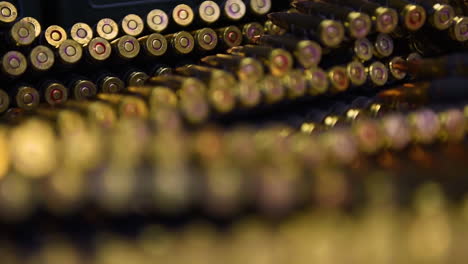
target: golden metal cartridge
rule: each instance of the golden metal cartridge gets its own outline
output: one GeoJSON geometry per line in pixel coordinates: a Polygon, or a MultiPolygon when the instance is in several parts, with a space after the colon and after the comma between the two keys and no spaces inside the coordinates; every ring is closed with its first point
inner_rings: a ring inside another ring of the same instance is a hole
{"type": "Polygon", "coordinates": [[[132,36],[126,35],[112,41],[111,44],[112,47],[114,52],[119,58],[127,60],[133,59],[139,55],[141,49],[140,44],[136,38],[132,36]]]}
{"type": "Polygon", "coordinates": [[[225,18],[232,21],[237,21],[243,18],[246,14],[246,6],[244,2],[240,0],[226,0],[222,6],[223,16],[225,18]]]}
{"type": "Polygon", "coordinates": [[[94,35],[94,33],[92,29],[88,24],[80,22],[78,22],[73,25],[69,33],[71,38],[81,45],[86,45],[90,42],[94,35]]]}
{"type": "Polygon", "coordinates": [[[193,33],[194,37],[196,43],[198,48],[202,51],[210,51],[216,48],[218,44],[218,37],[216,33],[213,29],[209,28],[205,28],[198,30],[193,33]]]}
{"type": "Polygon", "coordinates": [[[217,30],[218,36],[219,41],[223,43],[225,47],[229,48],[241,45],[243,39],[241,30],[236,26],[231,26],[223,28],[217,30]]]}
{"type": "Polygon", "coordinates": [[[71,94],[70,94],[73,98],[74,99],[79,101],[86,100],[90,99],[95,97],[97,93],[97,86],[92,81],[81,78],[77,78],[77,79],[71,82],[69,88],[71,90],[71,94]]]}
{"type": "Polygon", "coordinates": [[[44,33],[44,37],[47,44],[55,48],[58,48],[68,37],[66,31],[61,27],[57,25],[53,25],[48,27],[47,27],[44,33]]]}
{"type": "Polygon", "coordinates": [[[265,15],[270,12],[270,11],[272,7],[272,0],[249,0],[248,3],[249,8],[252,13],[256,15],[261,16],[265,15]]]}
{"type": "Polygon", "coordinates": [[[380,86],[382,86],[386,84],[388,80],[389,75],[388,74],[388,69],[386,65],[381,62],[377,61],[368,66],[367,68],[367,72],[371,81],[373,85],[380,86]]]}
{"type": "Polygon", "coordinates": [[[39,45],[32,49],[29,55],[29,59],[31,66],[32,69],[36,71],[46,71],[52,68],[52,67],[55,63],[55,56],[53,51],[49,48],[45,46],[41,45],[39,45]]]}
{"type": "Polygon", "coordinates": [[[109,18],[104,18],[97,22],[96,29],[97,36],[106,40],[111,41],[117,37],[119,33],[119,27],[118,25],[113,19],[109,18]]]}
{"type": "Polygon", "coordinates": [[[27,46],[32,44],[36,38],[34,26],[30,23],[26,21],[22,20],[21,20],[17,22],[13,24],[13,25],[9,31],[9,38],[11,38],[6,41],[11,41],[13,45],[18,46],[27,46]]]}
{"type": "Polygon", "coordinates": [[[166,35],[166,38],[168,42],[172,48],[177,54],[184,55],[190,54],[194,49],[195,47],[195,39],[189,32],[183,31],[174,34],[166,35]]]}
{"type": "Polygon", "coordinates": [[[24,85],[18,87],[14,89],[14,96],[12,99],[12,105],[13,105],[22,109],[27,110],[31,110],[37,108],[40,102],[40,95],[37,89],[34,88],[29,86],[24,85]]]}
{"type": "Polygon", "coordinates": [[[55,81],[46,81],[42,86],[41,92],[45,102],[52,106],[59,105],[65,103],[68,99],[68,90],[62,83],[55,81]]]}
{"type": "Polygon", "coordinates": [[[326,93],[329,89],[330,83],[328,79],[327,73],[321,69],[317,67],[318,68],[314,68],[308,69],[304,72],[306,80],[308,81],[309,85],[309,94],[313,95],[317,95],[326,93]]]}
{"type": "Polygon", "coordinates": [[[244,25],[242,29],[242,32],[244,37],[248,43],[252,43],[255,37],[259,37],[263,35],[264,35],[264,28],[262,24],[255,22],[251,23],[249,23],[244,25]]]}
{"type": "Polygon", "coordinates": [[[328,70],[328,76],[330,84],[330,91],[334,93],[344,92],[345,91],[349,88],[350,82],[350,81],[348,77],[346,67],[336,66],[328,70]]]}
{"type": "Polygon", "coordinates": [[[0,4],[0,23],[5,24],[9,24],[15,21],[18,16],[18,12],[16,6],[13,4],[9,2],[5,1],[1,1],[0,4]]]}
{"type": "Polygon", "coordinates": [[[140,16],[133,14],[129,14],[122,19],[121,23],[121,27],[124,34],[131,36],[136,37],[142,34],[144,30],[145,26],[143,20],[140,16]]]}
{"type": "Polygon", "coordinates": [[[169,23],[169,18],[167,14],[167,13],[162,10],[158,9],[154,9],[147,14],[146,21],[147,27],[153,31],[159,33],[163,31],[168,27],[169,23]]]}
{"type": "Polygon", "coordinates": [[[38,20],[32,17],[25,17],[20,20],[21,21],[28,22],[33,28],[33,33],[34,31],[35,38],[37,38],[41,35],[42,31],[42,27],[38,20]]]}
{"type": "Polygon", "coordinates": [[[194,21],[194,17],[195,17],[193,9],[189,6],[185,4],[179,4],[173,9],[172,14],[172,18],[175,23],[180,26],[185,27],[190,25],[194,21]]]}
{"type": "Polygon", "coordinates": [[[208,0],[209,1],[203,1],[199,6],[198,11],[198,15],[203,22],[207,24],[211,24],[216,22],[220,19],[221,15],[221,10],[219,6],[216,2],[208,0]]]}
{"type": "Polygon", "coordinates": [[[26,70],[28,66],[28,64],[25,56],[21,53],[17,51],[10,51],[3,55],[1,68],[3,72],[9,76],[10,77],[17,77],[23,74],[26,70]]]}
{"type": "Polygon", "coordinates": [[[96,37],[95,39],[94,37],[86,47],[87,54],[92,60],[99,61],[104,61],[108,59],[111,55],[112,51],[112,48],[109,42],[105,39],[100,37],[96,37]]]}
{"type": "Polygon", "coordinates": [[[168,43],[166,38],[162,35],[158,33],[153,33],[153,34],[142,37],[138,39],[140,45],[146,53],[146,54],[150,56],[155,57],[163,56],[167,51],[168,47],[168,43]]]}
{"type": "Polygon", "coordinates": [[[367,79],[367,74],[368,74],[365,67],[361,62],[357,61],[352,61],[346,65],[346,69],[348,77],[350,81],[353,86],[360,86],[366,83],[367,79]]]}
{"type": "Polygon", "coordinates": [[[231,55],[222,54],[218,54],[214,56],[209,56],[202,59],[202,63],[203,62],[211,66],[235,72],[240,80],[247,81],[256,82],[262,79],[265,73],[261,62],[253,58],[231,55]]]}
{"type": "Polygon", "coordinates": [[[58,57],[63,64],[68,65],[72,65],[76,64],[82,59],[83,55],[83,48],[79,43],[74,40],[70,39],[69,39],[67,40],[66,40],[59,46],[58,51],[58,57]]]}

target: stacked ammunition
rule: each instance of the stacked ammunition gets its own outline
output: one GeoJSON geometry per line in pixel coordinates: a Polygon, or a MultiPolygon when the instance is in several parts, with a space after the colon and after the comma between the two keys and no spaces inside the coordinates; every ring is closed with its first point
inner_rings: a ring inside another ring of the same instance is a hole
{"type": "Polygon", "coordinates": [[[468,92],[465,88],[468,79],[467,26],[463,3],[428,0],[336,0],[330,1],[294,0],[286,7],[268,0],[227,0],[173,5],[171,10],[153,9],[145,16],[130,14],[118,19],[101,18],[94,25],[80,22],[68,28],[57,25],[43,25],[32,17],[18,17],[18,10],[10,2],[0,2],[0,32],[4,39],[1,64],[3,84],[0,96],[0,263],[89,263],[218,262],[221,257],[231,263],[285,262],[314,263],[463,263],[467,213],[468,182],[463,174],[468,172],[468,92]]]}

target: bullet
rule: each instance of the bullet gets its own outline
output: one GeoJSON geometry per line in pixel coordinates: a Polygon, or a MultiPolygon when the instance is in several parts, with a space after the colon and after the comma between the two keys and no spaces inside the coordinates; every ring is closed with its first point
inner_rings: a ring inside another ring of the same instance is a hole
{"type": "Polygon", "coordinates": [[[366,70],[373,85],[378,86],[382,86],[386,84],[388,80],[388,68],[382,63],[378,61],[376,61],[369,65],[366,70]]]}
{"type": "Polygon", "coordinates": [[[177,92],[180,97],[185,97],[190,98],[190,96],[199,96],[204,95],[207,89],[206,85],[202,82],[196,78],[171,75],[168,76],[162,76],[154,77],[150,78],[147,82],[148,85],[152,85],[165,86],[177,92]]]}
{"type": "Polygon", "coordinates": [[[153,34],[142,37],[138,39],[140,45],[147,55],[153,57],[159,57],[164,55],[167,51],[168,47],[168,43],[166,38],[162,35],[158,33],[153,33],[153,34]]]}
{"type": "Polygon", "coordinates": [[[241,105],[242,106],[246,108],[252,108],[259,105],[261,101],[262,97],[262,96],[261,92],[257,83],[247,82],[241,81],[237,83],[237,85],[236,90],[238,99],[241,105]]]}
{"type": "Polygon", "coordinates": [[[64,138],[71,134],[76,133],[81,133],[86,130],[86,126],[84,118],[77,112],[69,109],[63,109],[47,107],[40,107],[36,109],[33,114],[48,121],[54,126],[57,132],[58,136],[64,138]]]}
{"type": "Polygon", "coordinates": [[[115,107],[120,118],[141,118],[146,119],[148,116],[148,108],[146,104],[143,100],[139,98],[134,96],[114,94],[108,94],[102,93],[97,95],[98,100],[109,103],[115,107]]]}
{"type": "Polygon", "coordinates": [[[307,40],[301,40],[296,38],[292,36],[285,36],[264,35],[254,39],[254,43],[262,45],[271,45],[277,47],[286,49],[291,52],[293,52],[298,62],[305,68],[309,68],[317,66],[320,62],[322,55],[322,50],[319,44],[313,41],[307,40]]]}
{"type": "Polygon", "coordinates": [[[66,40],[59,46],[58,51],[58,59],[60,60],[62,64],[67,65],[74,65],[81,61],[81,60],[83,56],[83,48],[79,43],[74,40],[70,39],[66,40]]]}
{"type": "MultiPolygon", "coordinates": [[[[10,98],[8,94],[3,90],[0,90],[0,113],[3,113],[9,109],[10,105],[10,98]]],[[[1,2],[0,5],[1,6],[1,2]]],[[[0,8],[1,11],[1,7],[0,8]]]]}
{"type": "Polygon", "coordinates": [[[0,23],[5,24],[10,24],[15,21],[18,16],[18,12],[16,6],[13,4],[9,2],[5,1],[1,1],[0,4],[0,23]]]}
{"type": "Polygon", "coordinates": [[[352,9],[338,5],[321,2],[297,1],[293,3],[293,6],[303,13],[308,14],[314,14],[325,15],[332,18],[341,20],[346,27],[349,36],[356,39],[360,39],[366,37],[370,32],[372,24],[371,19],[367,14],[361,12],[357,12],[352,9]]]}
{"type": "Polygon", "coordinates": [[[109,42],[105,39],[100,37],[95,37],[97,38],[93,38],[90,42],[89,45],[86,46],[86,50],[88,57],[94,61],[100,62],[103,61],[107,60],[110,56],[112,52],[112,48],[109,42]]]}
{"type": "Polygon", "coordinates": [[[12,102],[11,102],[13,106],[18,107],[25,110],[31,110],[37,108],[40,102],[40,95],[38,91],[34,88],[26,85],[21,85],[23,86],[16,87],[12,92],[13,96],[12,97],[12,102]]]}
{"type": "Polygon", "coordinates": [[[287,33],[287,30],[284,29],[274,24],[271,20],[267,20],[264,25],[265,33],[276,36],[281,36],[287,33]]]}
{"type": "Polygon", "coordinates": [[[113,19],[109,18],[104,18],[100,20],[97,22],[95,29],[97,36],[104,39],[108,41],[111,41],[117,37],[119,33],[119,27],[118,25],[113,19]]]}
{"type": "Polygon", "coordinates": [[[190,25],[194,21],[194,17],[195,17],[193,9],[189,6],[185,4],[179,4],[173,9],[172,14],[172,18],[175,23],[180,26],[185,27],[190,25]]]}
{"type": "Polygon", "coordinates": [[[429,0],[430,1],[422,0],[415,1],[415,3],[420,5],[425,8],[426,12],[428,15],[428,19],[431,25],[435,28],[439,30],[445,30],[449,28],[452,24],[455,16],[455,11],[451,5],[445,4],[441,2],[429,0]]]}
{"type": "Polygon", "coordinates": [[[15,46],[28,46],[32,44],[36,38],[34,26],[30,23],[23,20],[21,20],[15,23],[14,23],[10,30],[9,30],[8,34],[6,41],[14,45],[15,46]]]}
{"type": "Polygon", "coordinates": [[[163,86],[131,86],[127,88],[129,92],[137,94],[147,99],[149,103],[150,107],[161,108],[176,108],[178,105],[178,98],[175,92],[168,88],[163,86]]]}
{"type": "Polygon", "coordinates": [[[307,93],[308,89],[308,83],[302,71],[298,70],[293,70],[288,72],[284,77],[283,75],[283,84],[286,89],[289,98],[293,99],[298,98],[303,96],[307,93]]]}
{"type": "Polygon", "coordinates": [[[256,82],[262,79],[265,73],[262,64],[257,60],[253,58],[248,58],[240,56],[220,54],[206,57],[201,60],[201,61],[211,66],[220,68],[231,71],[236,73],[238,78],[243,81],[247,81],[256,82]]]}
{"type": "Polygon", "coordinates": [[[41,85],[41,90],[42,98],[43,96],[45,102],[52,106],[60,105],[64,103],[68,100],[68,91],[66,87],[61,83],[57,81],[49,80],[48,80],[41,85]]]}
{"type": "Polygon", "coordinates": [[[390,7],[395,8],[400,14],[400,20],[405,28],[410,31],[417,31],[425,24],[427,15],[425,9],[419,5],[413,4],[405,0],[394,0],[384,1],[378,0],[378,2],[382,4],[386,4],[390,7]]]}
{"type": "Polygon", "coordinates": [[[229,27],[222,28],[217,30],[218,35],[218,39],[225,45],[223,46],[229,48],[241,45],[243,40],[241,30],[236,26],[227,26],[229,27]]]}
{"type": "Polygon", "coordinates": [[[32,17],[25,17],[20,20],[21,21],[28,22],[33,28],[35,38],[37,38],[41,35],[42,31],[42,27],[38,20],[32,17]]]}
{"type": "Polygon", "coordinates": [[[468,39],[468,17],[462,17],[458,16],[453,19],[453,25],[450,27],[449,32],[449,36],[453,39],[459,42],[466,42],[468,39]]]}
{"type": "Polygon", "coordinates": [[[218,37],[216,33],[213,29],[209,28],[204,28],[194,32],[193,35],[196,43],[199,50],[205,52],[214,50],[217,47],[218,43],[218,37]]]}
{"type": "Polygon", "coordinates": [[[139,70],[133,69],[128,71],[127,72],[127,73],[123,75],[124,77],[125,82],[127,85],[128,86],[141,86],[145,84],[150,77],[144,72],[139,70]]]}
{"type": "Polygon", "coordinates": [[[270,70],[271,74],[278,76],[283,76],[289,71],[293,68],[294,61],[291,54],[287,51],[283,49],[274,48],[266,46],[245,45],[247,46],[234,47],[228,50],[229,53],[236,55],[248,56],[257,58],[262,59],[264,63],[270,70]]]}
{"type": "Polygon", "coordinates": [[[355,55],[352,57],[354,57],[361,61],[368,61],[373,58],[374,50],[373,44],[366,38],[362,38],[364,39],[359,39],[354,42],[354,45],[353,50],[355,55]]]}
{"type": "Polygon", "coordinates": [[[187,121],[193,124],[199,124],[203,122],[208,119],[210,112],[208,103],[206,99],[201,95],[195,95],[191,96],[180,96],[180,110],[187,121]]]}
{"type": "Polygon", "coordinates": [[[167,29],[167,28],[169,24],[169,18],[167,14],[167,13],[162,10],[158,9],[154,9],[147,14],[146,20],[147,28],[148,28],[154,32],[158,33],[162,32],[167,29]]]}
{"type": "Polygon", "coordinates": [[[139,16],[135,14],[128,14],[122,19],[121,24],[121,28],[124,34],[135,37],[137,37],[143,33],[145,26],[143,19],[139,16]]]}
{"type": "Polygon", "coordinates": [[[397,56],[395,57],[393,57],[388,63],[389,72],[392,78],[396,80],[401,80],[405,79],[407,75],[406,72],[405,72],[401,70],[396,66],[395,65],[401,64],[405,64],[405,60],[403,57],[397,56]]]}
{"type": "Polygon", "coordinates": [[[380,33],[376,37],[374,44],[374,55],[379,58],[387,57],[391,55],[393,55],[392,54],[394,50],[394,44],[393,40],[389,35],[380,33]]]}
{"type": "Polygon", "coordinates": [[[330,83],[328,79],[327,73],[321,69],[317,67],[318,68],[313,68],[305,70],[305,77],[309,84],[309,94],[314,95],[318,95],[326,93],[329,89],[330,83]]]}
{"type": "Polygon", "coordinates": [[[271,11],[272,7],[272,1],[270,0],[251,0],[247,1],[249,8],[251,12],[252,13],[258,16],[263,16],[267,14],[271,11]]]}
{"type": "Polygon", "coordinates": [[[32,49],[29,55],[29,61],[32,69],[36,71],[47,71],[51,69],[55,63],[55,57],[53,51],[49,48],[45,46],[41,45],[39,45],[32,49]]]}
{"type": "Polygon", "coordinates": [[[31,118],[14,128],[10,132],[10,151],[12,164],[15,171],[26,178],[38,179],[47,176],[55,170],[57,165],[57,143],[56,136],[51,126],[48,122],[35,118],[31,118]],[[31,158],[31,150],[34,150],[34,158],[31,158]]]}
{"type": "Polygon", "coordinates": [[[125,88],[125,83],[119,78],[110,74],[103,74],[102,76],[98,78],[97,84],[99,88],[99,92],[106,93],[118,93],[124,90],[125,88]]]}
{"type": "Polygon", "coordinates": [[[187,65],[176,69],[176,73],[189,77],[194,77],[199,79],[207,83],[209,88],[226,86],[231,87],[236,84],[236,80],[234,76],[228,72],[214,68],[196,65],[190,64],[192,65],[187,65]]]}
{"type": "Polygon", "coordinates": [[[207,96],[213,108],[217,111],[221,113],[225,113],[230,112],[234,108],[236,101],[236,96],[232,87],[235,87],[237,84],[235,77],[231,74],[227,72],[220,70],[202,66],[194,65],[187,65],[176,69],[177,73],[182,75],[191,77],[195,77],[204,81],[208,86],[208,92],[207,96]]]}
{"type": "Polygon", "coordinates": [[[195,42],[194,38],[190,33],[185,31],[182,31],[177,33],[168,35],[165,36],[168,42],[172,48],[174,52],[180,55],[185,55],[189,54],[194,50],[195,46],[195,42]]]}
{"type": "Polygon", "coordinates": [[[351,83],[351,85],[356,86],[360,86],[365,84],[367,80],[367,74],[365,66],[362,63],[358,61],[352,61],[346,65],[346,69],[348,77],[351,83]]]}
{"type": "Polygon", "coordinates": [[[236,105],[236,91],[231,87],[235,87],[237,84],[236,82],[233,86],[214,86],[209,89],[207,97],[212,107],[219,113],[228,113],[234,110],[236,105]]]}
{"type": "Polygon", "coordinates": [[[96,84],[89,80],[83,77],[75,77],[70,81],[68,86],[71,92],[70,94],[74,100],[82,101],[83,100],[87,100],[95,97],[97,93],[97,88],[96,84]]]}
{"type": "Polygon", "coordinates": [[[117,114],[110,104],[104,102],[96,101],[84,101],[70,100],[63,105],[68,109],[70,109],[81,112],[85,116],[89,123],[98,127],[108,129],[114,127],[117,121],[117,114]]]}
{"type": "Polygon", "coordinates": [[[279,102],[284,99],[284,98],[286,94],[286,90],[281,79],[277,77],[270,75],[269,75],[262,79],[259,84],[265,99],[268,104],[273,104],[279,102]]]}
{"type": "Polygon", "coordinates": [[[17,77],[23,74],[26,70],[28,66],[28,63],[25,56],[21,53],[17,51],[10,51],[3,55],[1,68],[4,73],[9,77],[17,77]]]}
{"type": "Polygon", "coordinates": [[[413,140],[418,143],[426,144],[430,144],[434,142],[437,138],[439,134],[441,127],[440,121],[436,113],[431,110],[427,109],[423,109],[416,112],[410,114],[408,117],[409,122],[413,140]]]}
{"type": "Polygon", "coordinates": [[[129,60],[133,59],[139,55],[141,49],[140,44],[136,38],[132,36],[126,35],[114,40],[110,43],[113,49],[113,53],[117,55],[120,59],[129,60]]]}
{"type": "Polygon", "coordinates": [[[80,23],[75,23],[70,30],[69,34],[71,38],[81,45],[84,46],[86,45],[93,39],[94,33],[92,29],[89,25],[85,23],[79,22],[80,23]]]}
{"type": "Polygon", "coordinates": [[[341,4],[349,6],[355,9],[366,13],[370,15],[372,20],[374,23],[374,27],[377,32],[388,34],[394,31],[398,24],[398,15],[395,9],[382,6],[375,3],[369,1],[359,0],[341,0],[336,2],[337,4],[341,4]]]}
{"type": "Polygon", "coordinates": [[[312,30],[320,42],[324,45],[330,47],[336,47],[340,45],[344,38],[344,27],[342,23],[338,21],[328,19],[324,19],[316,15],[309,15],[297,13],[287,13],[283,12],[281,13],[271,13],[267,16],[274,23],[279,26],[285,29],[290,29],[295,28],[309,31],[312,30]]]}
{"type": "Polygon", "coordinates": [[[55,48],[58,48],[67,38],[68,37],[66,31],[61,27],[56,25],[52,25],[52,26],[47,27],[44,33],[44,38],[46,43],[51,46],[55,48]]]}
{"type": "Polygon", "coordinates": [[[258,37],[264,35],[264,27],[260,23],[254,22],[253,23],[249,23],[244,25],[242,31],[242,33],[247,43],[253,43],[253,39],[256,37],[258,37]]]}
{"type": "Polygon", "coordinates": [[[328,77],[330,84],[330,91],[334,93],[342,92],[346,91],[349,87],[350,83],[350,81],[347,76],[347,72],[345,67],[339,66],[335,66],[328,70],[328,77]]]}
{"type": "Polygon", "coordinates": [[[464,113],[460,110],[455,108],[451,108],[444,111],[438,114],[441,126],[440,138],[444,141],[452,143],[458,143],[464,140],[465,136],[466,128],[464,113]]]}
{"type": "Polygon", "coordinates": [[[244,2],[240,0],[226,0],[222,6],[221,8],[223,12],[223,17],[228,20],[233,21],[237,21],[243,18],[246,14],[246,6],[244,2]]]}
{"type": "Polygon", "coordinates": [[[216,2],[212,1],[203,1],[199,6],[198,11],[198,15],[201,20],[205,23],[207,24],[211,24],[216,22],[220,19],[221,15],[221,10],[219,6],[216,2]]]}
{"type": "Polygon", "coordinates": [[[172,75],[174,74],[174,70],[172,68],[164,66],[159,66],[152,70],[150,71],[150,75],[155,76],[165,76],[172,75]]]}
{"type": "Polygon", "coordinates": [[[411,140],[411,135],[410,126],[408,121],[404,115],[399,113],[395,113],[383,117],[380,121],[381,123],[381,128],[383,132],[386,144],[386,147],[392,150],[400,151],[406,148],[410,144],[411,140]]]}
{"type": "Polygon", "coordinates": [[[356,139],[360,152],[364,153],[368,155],[376,154],[383,149],[385,143],[385,139],[382,132],[381,127],[378,121],[376,120],[365,118],[363,118],[358,120],[354,123],[352,128],[354,136],[356,139]]]}

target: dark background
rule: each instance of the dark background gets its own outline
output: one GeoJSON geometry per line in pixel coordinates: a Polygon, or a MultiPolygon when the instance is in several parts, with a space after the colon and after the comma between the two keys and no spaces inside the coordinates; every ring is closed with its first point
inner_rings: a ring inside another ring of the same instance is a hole
{"type": "MultiPolygon", "coordinates": [[[[175,5],[183,3],[195,8],[204,0],[6,0],[16,4],[19,10],[21,16],[31,16],[37,18],[42,25],[47,26],[56,24],[66,28],[71,27],[74,23],[81,22],[87,23],[94,26],[101,18],[108,17],[113,19],[119,21],[128,14],[136,14],[145,18],[149,11],[156,8],[161,9],[169,13],[175,5]]],[[[273,7],[277,10],[284,8],[288,5],[289,1],[285,0],[273,0],[273,7]]],[[[221,5],[226,0],[213,0],[221,5]]]]}
{"type": "Polygon", "coordinates": [[[31,16],[37,18],[42,24],[46,26],[54,24],[60,25],[64,27],[70,27],[77,22],[84,22],[94,26],[102,17],[109,17],[118,21],[128,14],[133,13],[145,17],[150,10],[157,8],[169,12],[175,4],[184,3],[194,7],[201,0],[9,0],[17,5],[21,16],[31,16]]]}

